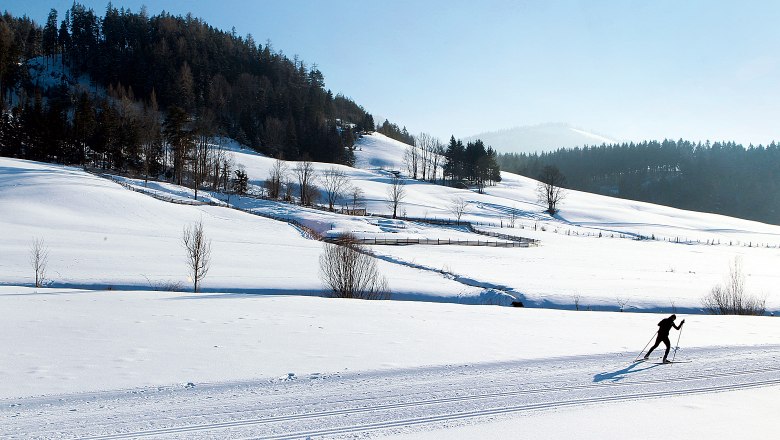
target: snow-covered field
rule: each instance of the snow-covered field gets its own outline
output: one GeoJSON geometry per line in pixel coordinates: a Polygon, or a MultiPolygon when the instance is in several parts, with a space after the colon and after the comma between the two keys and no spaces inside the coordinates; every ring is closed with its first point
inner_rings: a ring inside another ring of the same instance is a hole
{"type": "MultiPolygon", "coordinates": [[[[388,301],[373,302],[290,296],[63,290],[4,287],[0,291],[4,328],[2,339],[5,354],[0,361],[0,437],[7,438],[223,438],[319,438],[325,434],[350,436],[363,432],[375,435],[411,435],[415,438],[439,438],[450,434],[468,438],[485,429],[491,438],[516,431],[547,438],[567,438],[582,424],[590,425],[596,417],[612,429],[624,432],[639,428],[633,423],[649,415],[685,414],[687,432],[708,433],[716,428],[700,425],[724,414],[723,402],[747,403],[754,411],[739,408],[739,416],[718,438],[744,438],[744,431],[766,438],[775,428],[774,417],[763,417],[779,409],[776,395],[780,387],[780,322],[776,318],[687,316],[676,360],[691,362],[668,365],[631,362],[654,330],[660,315],[527,309],[490,306],[388,301]]],[[[638,438],[661,438],[661,425],[657,431],[634,432],[638,438]]],[[[605,426],[577,436],[598,439],[605,426]]]]}
{"type": "MultiPolygon", "coordinates": [[[[448,206],[459,196],[470,202],[464,218],[482,229],[541,240],[539,246],[524,248],[453,246],[371,246],[396,300],[369,302],[330,299],[318,276],[318,259],[323,245],[292,225],[262,216],[292,219],[326,236],[349,232],[364,238],[487,239],[466,229],[373,217],[347,216],[260,199],[231,197],[230,204],[250,212],[219,206],[170,204],[74,168],[0,158],[0,343],[0,438],[130,438],[152,436],[176,438],[317,438],[321,436],[388,435],[406,438],[543,437],[624,438],[627,431],[641,438],[661,437],[661,425],[653,429],[653,417],[680,421],[677,431],[730,438],[771,437],[780,375],[780,322],[774,317],[718,317],[699,314],[701,297],[724,279],[735,256],[742,260],[749,292],[766,296],[769,311],[779,310],[780,227],[760,223],[569,191],[558,217],[549,218],[535,199],[535,181],[505,173],[502,182],[482,194],[409,180],[401,210],[411,217],[453,218],[448,206]],[[673,310],[686,317],[677,358],[693,362],[669,365],[631,363],[655,330],[656,321],[673,310]],[[184,292],[190,287],[180,241],[183,227],[202,220],[213,247],[212,267],[199,294],[184,292]],[[49,251],[47,287],[35,289],[28,259],[33,238],[43,239],[49,251]],[[711,422],[727,415],[727,405],[739,405],[736,423],[711,422]],[[532,308],[497,307],[513,296],[532,308]],[[573,310],[576,301],[581,309],[647,311],[641,314],[573,310]]],[[[360,139],[356,168],[340,167],[362,191],[368,212],[387,214],[386,193],[392,170],[400,170],[404,146],[378,134],[360,139]]],[[[245,166],[253,186],[261,186],[274,160],[232,147],[237,162],[245,166]]],[[[121,178],[126,185],[181,201],[192,196],[186,188],[121,178]]],[[[204,201],[225,200],[220,194],[198,193],[204,201]]],[[[321,172],[332,165],[314,164],[321,172]]]]}

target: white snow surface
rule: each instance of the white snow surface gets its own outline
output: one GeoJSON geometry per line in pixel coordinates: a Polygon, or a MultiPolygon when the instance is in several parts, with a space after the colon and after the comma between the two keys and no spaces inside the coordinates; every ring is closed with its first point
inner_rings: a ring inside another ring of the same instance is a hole
{"type": "MultiPolygon", "coordinates": [[[[617,438],[607,427],[644,438],[661,437],[650,427],[652,418],[673,417],[690,436],[719,433],[719,438],[772,437],[776,430],[769,416],[779,409],[775,398],[780,382],[780,325],[775,317],[727,317],[700,315],[701,297],[724,279],[731,261],[740,256],[749,292],[766,296],[768,310],[778,312],[779,226],[570,191],[557,217],[545,215],[535,196],[536,181],[507,173],[483,194],[408,179],[402,209],[410,217],[453,218],[448,206],[458,197],[470,202],[464,218],[480,229],[541,240],[539,246],[524,248],[461,246],[369,246],[392,289],[392,299],[423,301],[365,301],[329,299],[317,273],[322,245],[294,226],[265,216],[292,220],[328,237],[350,232],[361,238],[497,240],[459,228],[377,217],[349,216],[262,199],[199,192],[199,205],[174,204],[146,195],[181,201],[192,200],[192,191],[174,185],[114,177],[129,188],[77,168],[0,158],[0,343],[0,438],[281,438],[383,436],[410,438],[532,437],[555,438],[617,438]],[[199,294],[182,292],[190,287],[180,242],[183,227],[202,220],[213,247],[212,267],[199,294]],[[632,363],[663,317],[674,311],[687,320],[675,355],[681,364],[632,363]],[[28,257],[33,238],[43,239],[49,251],[47,287],[34,289],[28,257]],[[726,415],[731,404],[744,417],[736,423],[711,422],[726,415]],[[515,298],[534,308],[497,307],[515,298]],[[626,310],[652,313],[614,313],[621,302],[626,310]]],[[[358,168],[315,163],[318,172],[334,167],[345,172],[364,193],[368,212],[389,214],[386,192],[392,171],[401,171],[404,145],[376,134],[362,137],[356,152],[358,168]]],[[[230,144],[229,149],[248,172],[253,188],[260,188],[274,160],[230,144]]]]}
{"type": "MultiPolygon", "coordinates": [[[[780,380],[780,320],[767,317],[687,316],[676,360],[688,362],[661,366],[656,356],[648,363],[632,362],[663,315],[571,311],[414,302],[342,300],[295,296],[99,291],[5,287],[0,289],[4,354],[0,362],[0,436],[4,438],[132,438],[158,436],[166,438],[318,438],[334,436],[414,434],[415,438],[439,438],[450,433],[466,439],[476,423],[498,436],[517,428],[532,436],[568,437],[580,423],[592,423],[592,416],[625,430],[648,406],[663,406],[667,412],[687,412],[686,427],[695,426],[723,413],[723,398],[746,403],[746,397],[725,395],[748,389],[749,407],[756,406],[757,414],[777,410],[776,394],[780,380]],[[544,425],[551,418],[561,424],[544,425]]],[[[760,437],[768,437],[774,428],[771,417],[738,422],[760,437]]]]}
{"type": "Polygon", "coordinates": [[[486,144],[503,153],[537,153],[556,150],[562,148],[572,148],[590,145],[612,144],[616,142],[615,138],[598,134],[564,123],[545,123],[534,125],[522,126],[481,133],[464,138],[465,142],[480,139],[486,144]]]}

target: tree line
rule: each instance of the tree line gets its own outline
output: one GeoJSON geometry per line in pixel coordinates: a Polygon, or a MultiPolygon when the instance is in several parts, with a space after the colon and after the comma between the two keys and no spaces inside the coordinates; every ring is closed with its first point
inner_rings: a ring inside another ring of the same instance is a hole
{"type": "Polygon", "coordinates": [[[184,160],[194,160],[197,139],[226,136],[266,154],[291,160],[306,159],[323,162],[350,164],[354,161],[353,144],[359,133],[375,129],[373,117],[351,99],[326,90],[321,70],[273,49],[271,43],[257,44],[250,35],[243,37],[214,28],[198,18],[163,13],[151,17],[143,7],[138,13],[108,5],[103,17],[75,2],[60,21],[58,12],[52,9],[43,28],[27,17],[12,17],[7,11],[0,18],[0,154],[29,159],[87,165],[155,175],[162,173],[175,180],[181,180],[184,160]],[[89,84],[76,79],[85,74],[89,84]]]}
{"type": "Polygon", "coordinates": [[[568,188],[697,211],[710,212],[776,224],[780,224],[780,147],[773,142],[767,146],[745,146],[732,142],[696,143],[680,139],[676,141],[667,139],[662,141],[648,141],[562,149],[552,152],[528,154],[511,153],[498,155],[498,162],[504,170],[530,177],[537,178],[545,166],[556,166],[565,177],[568,188]]]}
{"type": "Polygon", "coordinates": [[[376,131],[392,139],[411,145],[415,145],[415,137],[409,133],[405,127],[401,128],[396,124],[390,122],[386,119],[384,122],[376,127],[376,131]]]}
{"type": "Polygon", "coordinates": [[[468,142],[464,145],[462,141],[451,136],[450,140],[444,152],[444,166],[443,171],[445,179],[449,178],[450,182],[466,182],[474,184],[481,193],[486,185],[490,185],[501,181],[500,170],[497,160],[497,152],[490,147],[486,147],[482,141],[478,139],[472,142],[468,142]]]}
{"type": "Polygon", "coordinates": [[[410,178],[453,186],[475,186],[478,192],[482,193],[486,185],[491,185],[501,181],[500,171],[497,161],[497,152],[490,147],[486,147],[482,141],[478,139],[465,145],[461,140],[456,140],[452,135],[449,143],[445,146],[440,140],[429,134],[424,132],[412,137],[412,144],[405,150],[403,160],[407,172],[410,178]]]}

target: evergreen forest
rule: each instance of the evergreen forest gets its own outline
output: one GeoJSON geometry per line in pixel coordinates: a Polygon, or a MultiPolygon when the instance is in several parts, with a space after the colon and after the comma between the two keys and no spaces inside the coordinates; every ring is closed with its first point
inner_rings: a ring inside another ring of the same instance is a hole
{"type": "Polygon", "coordinates": [[[703,211],[780,224],[780,153],[778,145],[744,147],[733,142],[647,141],[575,148],[535,154],[500,154],[479,140],[464,144],[452,137],[447,145],[424,133],[416,136],[388,120],[376,125],[372,115],[350,98],[327,90],[323,73],[315,66],[275,50],[270,42],[260,44],[251,37],[217,29],[192,16],[149,15],[145,7],[135,12],[108,4],[102,16],[78,3],[62,13],[53,9],[42,26],[27,17],[0,14],[0,155],[90,167],[158,178],[196,187],[207,184],[227,190],[235,172],[227,154],[209,148],[221,139],[231,138],[264,154],[288,160],[308,160],[353,165],[356,137],[373,130],[412,146],[405,159],[411,177],[476,187],[479,191],[501,179],[500,169],[538,179],[545,166],[555,166],[564,174],[568,188],[699,211],[703,211]]]}
{"type": "MultiPolygon", "coordinates": [[[[143,7],[138,13],[108,5],[103,16],[75,2],[63,15],[52,9],[43,27],[26,17],[15,17],[6,12],[0,18],[0,155],[36,160],[90,166],[156,176],[165,175],[179,182],[196,155],[196,145],[223,135],[268,155],[289,160],[307,159],[324,162],[351,164],[353,142],[360,133],[375,130],[374,117],[349,98],[326,89],[321,70],[273,49],[271,43],[257,44],[251,35],[243,36],[213,28],[199,18],[162,13],[151,17],[143,7]]],[[[383,125],[385,133],[406,142],[407,131],[387,121],[383,125]]]]}
{"type": "Polygon", "coordinates": [[[499,154],[498,159],[501,169],[536,179],[546,165],[556,166],[565,176],[568,188],[697,211],[716,213],[780,225],[780,146],[774,143],[767,146],[745,146],[732,142],[696,143],[682,140],[672,140],[625,143],[557,150],[553,152],[528,154],[499,154]]]}

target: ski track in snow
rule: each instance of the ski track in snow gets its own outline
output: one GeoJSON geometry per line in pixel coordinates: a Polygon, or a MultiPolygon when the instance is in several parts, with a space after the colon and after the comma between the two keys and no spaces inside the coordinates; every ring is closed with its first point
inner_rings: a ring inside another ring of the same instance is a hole
{"type": "Polygon", "coordinates": [[[519,417],[538,411],[633,400],[716,392],[780,385],[780,345],[719,348],[697,348],[680,350],[676,359],[693,361],[664,366],[653,362],[634,362],[634,353],[620,353],[498,363],[438,366],[386,371],[313,374],[305,378],[290,377],[241,382],[190,385],[0,400],[0,438],[26,438],[122,439],[131,438],[261,438],[266,439],[329,438],[384,435],[462,425],[503,417],[519,417]]]}

